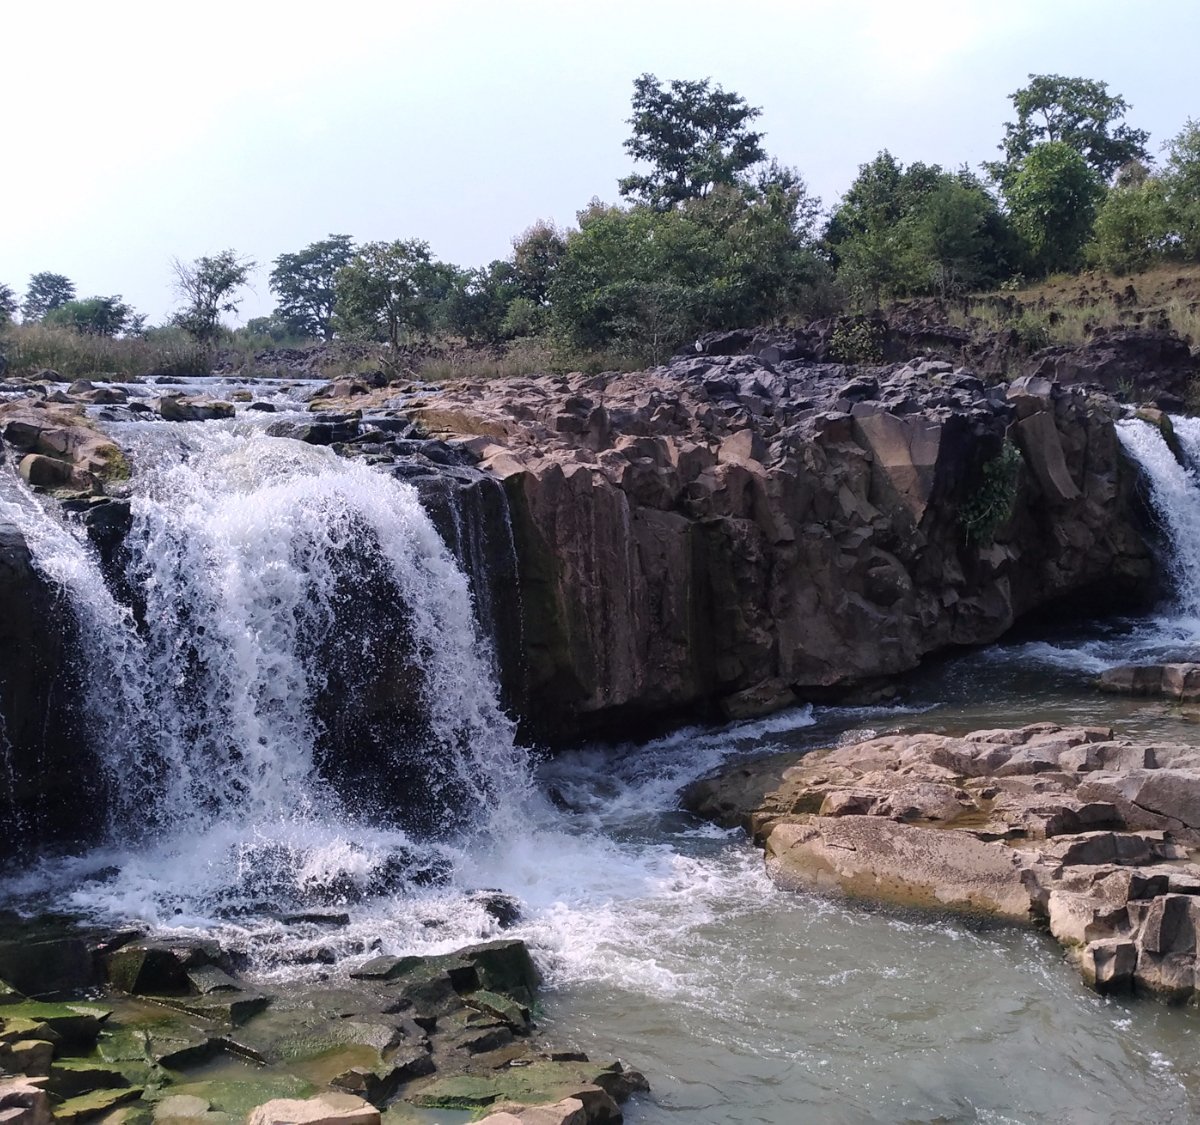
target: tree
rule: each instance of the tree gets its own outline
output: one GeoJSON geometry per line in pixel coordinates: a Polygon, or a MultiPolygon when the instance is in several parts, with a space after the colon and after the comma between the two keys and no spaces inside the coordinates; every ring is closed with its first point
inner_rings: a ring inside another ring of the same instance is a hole
{"type": "Polygon", "coordinates": [[[1181,254],[1192,259],[1200,259],[1200,121],[1189,118],[1181,132],[1164,146],[1167,154],[1162,177],[1168,205],[1178,234],[1181,254]]]}
{"type": "Polygon", "coordinates": [[[22,307],[22,316],[25,321],[40,321],[48,312],[75,298],[75,286],[66,276],[50,272],[41,272],[31,276],[22,307]]]}
{"type": "Polygon", "coordinates": [[[1046,143],[1063,143],[1075,150],[1103,182],[1108,182],[1119,168],[1133,160],[1147,160],[1148,132],[1127,126],[1122,120],[1131,107],[1123,97],[1109,94],[1107,83],[1083,78],[1029,74],[1030,84],[1009,96],[1017,113],[1017,121],[1005,123],[1005,138],[999,146],[1005,160],[987,165],[993,177],[1003,184],[1013,175],[1036,146],[1046,143]]]}
{"type": "Polygon", "coordinates": [[[566,252],[551,286],[551,321],[557,341],[570,351],[594,351],[617,348],[632,358],[657,362],[700,331],[762,323],[796,311],[813,312],[827,283],[827,269],[816,254],[810,232],[802,225],[809,197],[798,177],[793,181],[776,183],[771,190],[721,185],[703,199],[693,199],[665,212],[640,204],[626,209],[594,202],[579,215],[579,230],[568,234],[566,252]]]}
{"type": "Polygon", "coordinates": [[[125,333],[132,326],[136,319],[131,307],[124,303],[120,295],[105,297],[93,297],[85,299],[68,301],[54,308],[43,317],[43,324],[67,327],[83,334],[107,337],[113,337],[125,333]]]}
{"type": "Polygon", "coordinates": [[[514,251],[512,261],[514,276],[521,296],[538,305],[546,305],[554,274],[565,254],[566,244],[564,235],[551,223],[539,220],[513,241],[514,251]]]}
{"type": "Polygon", "coordinates": [[[1087,249],[1088,261],[1102,268],[1119,274],[1141,269],[1169,254],[1178,237],[1164,182],[1157,176],[1131,176],[1108,191],[1095,219],[1092,242],[1087,249]]]}
{"type": "Polygon", "coordinates": [[[221,314],[235,314],[241,299],[234,294],[247,283],[250,272],[256,264],[252,259],[240,257],[232,250],[225,250],[211,257],[201,257],[189,265],[176,258],[172,262],[176,278],[176,290],[186,306],[173,317],[173,322],[203,343],[211,342],[219,332],[221,314]]]}
{"type": "Polygon", "coordinates": [[[751,131],[748,125],[761,115],[761,109],[750,107],[740,95],[712,86],[710,78],[697,81],[672,80],[666,90],[653,74],[646,73],[634,80],[633,115],[627,120],[634,132],[623,146],[634,159],[652,166],[647,174],[632,174],[619,181],[620,194],[658,210],[668,209],[690,199],[704,198],[716,186],[741,183],[746,171],[766,158],[760,143],[764,134],[751,131]]]}
{"type": "Polygon", "coordinates": [[[327,239],[312,243],[295,254],[282,254],[276,258],[269,279],[270,288],[279,299],[278,314],[291,335],[333,339],[332,317],[336,300],[335,281],[337,272],[351,261],[355,253],[352,236],[331,234],[327,239]]]}
{"type": "Polygon", "coordinates": [[[859,306],[874,307],[886,298],[935,293],[943,295],[995,281],[1007,260],[1008,229],[996,202],[974,175],[964,169],[954,173],[918,161],[906,168],[885,149],[872,162],[860,166],[859,174],[832,215],[825,231],[825,245],[843,286],[859,306]]]}
{"type": "Polygon", "coordinates": [[[1096,174],[1076,149],[1062,140],[1037,144],[1023,160],[1005,187],[1005,196],[1014,226],[1027,248],[1032,268],[1041,274],[1072,270],[1078,266],[1083,248],[1091,233],[1098,203],[1104,190],[1096,174]]]}
{"type": "Polygon", "coordinates": [[[432,259],[428,243],[417,239],[388,242],[380,241],[365,244],[336,275],[335,324],[345,331],[387,341],[396,349],[404,336],[427,333],[433,325],[437,303],[446,299],[450,286],[443,266],[432,259]]]}
{"type": "Polygon", "coordinates": [[[0,326],[11,323],[18,309],[18,301],[15,291],[6,284],[0,283],[0,326]]]}

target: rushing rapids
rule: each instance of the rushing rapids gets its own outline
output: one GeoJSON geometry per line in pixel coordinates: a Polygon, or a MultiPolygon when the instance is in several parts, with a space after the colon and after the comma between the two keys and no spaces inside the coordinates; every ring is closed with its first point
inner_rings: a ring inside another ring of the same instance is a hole
{"type": "MultiPolygon", "coordinates": [[[[552,1032],[596,1051],[624,1050],[655,1078],[656,1098],[631,1110],[631,1121],[720,1123],[819,1116],[822,1120],[1101,1121],[1184,1118],[1200,1109],[1187,1014],[1098,999],[1077,983],[1038,935],[861,908],[773,889],[745,841],[676,811],[679,787],[733,755],[825,745],[862,725],[916,728],[1022,722],[1031,714],[1135,729],[1151,721],[1130,702],[1092,697],[1086,677],[1132,653],[1185,651],[1193,639],[1186,553],[1200,548],[1170,497],[1200,500],[1200,490],[1147,423],[1122,423],[1121,439],[1142,468],[1164,528],[1181,609],[1079,638],[997,648],[921,674],[906,710],[801,709],[720,729],[689,728],[644,747],[570,752],[534,767],[498,705],[482,605],[407,485],[327,451],[264,435],[262,424],[242,418],[229,423],[133,424],[122,432],[139,480],[124,555],[106,566],[78,530],[22,493],[5,502],[44,572],[68,593],[84,639],[89,706],[114,818],[108,842],[77,857],[50,859],[8,884],[14,899],[168,933],[208,934],[251,955],[265,978],[302,978],[319,950],[352,968],[373,948],[394,954],[447,949],[498,931],[475,891],[496,887],[518,899],[522,918],[510,932],[528,940],[551,984],[544,1016],[552,1032]],[[385,701],[404,726],[362,726],[387,773],[347,773],[327,756],[333,704],[351,702],[357,666],[383,654],[416,675],[417,696],[385,701]],[[351,922],[333,933],[285,915],[306,907],[337,907],[351,922]]],[[[1193,450],[1190,422],[1176,424],[1184,450],[1193,450]]]]}

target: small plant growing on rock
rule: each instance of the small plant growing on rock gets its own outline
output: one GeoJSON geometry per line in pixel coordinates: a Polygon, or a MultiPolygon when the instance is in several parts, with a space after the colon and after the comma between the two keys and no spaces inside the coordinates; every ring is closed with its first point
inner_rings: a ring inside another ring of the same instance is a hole
{"type": "Polygon", "coordinates": [[[883,359],[881,332],[878,325],[866,320],[860,320],[852,322],[839,324],[834,330],[830,339],[830,355],[836,362],[861,364],[880,363],[883,359]]]}
{"type": "Polygon", "coordinates": [[[1017,485],[1021,460],[1020,451],[1014,443],[1006,439],[999,454],[983,465],[979,485],[960,509],[959,517],[966,542],[976,545],[986,545],[992,541],[997,530],[1012,516],[1017,494],[1017,485]]]}

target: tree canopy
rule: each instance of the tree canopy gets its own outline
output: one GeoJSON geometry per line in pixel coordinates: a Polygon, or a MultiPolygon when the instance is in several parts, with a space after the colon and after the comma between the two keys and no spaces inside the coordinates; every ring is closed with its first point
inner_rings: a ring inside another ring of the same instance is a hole
{"type": "Polygon", "coordinates": [[[331,234],[326,239],[312,243],[296,253],[281,254],[276,258],[269,279],[270,288],[278,298],[277,315],[291,335],[331,339],[333,335],[333,314],[336,301],[335,279],[338,271],[350,262],[355,252],[351,235],[331,234]]]}
{"type": "Polygon", "coordinates": [[[443,264],[434,262],[427,242],[417,239],[365,243],[336,276],[336,324],[342,330],[353,334],[386,341],[397,348],[404,337],[428,332],[433,327],[436,305],[447,297],[455,282],[443,264]]]}
{"type": "Polygon", "coordinates": [[[1121,166],[1133,160],[1148,160],[1146,145],[1150,134],[1126,124],[1123,119],[1131,107],[1123,97],[1109,93],[1107,83],[1086,78],[1029,74],[1030,83],[1009,96],[1017,113],[1017,121],[1005,123],[1005,136],[999,147],[1004,154],[1004,160],[988,166],[994,176],[1002,183],[1012,176],[1037,145],[1045,143],[1063,143],[1075,150],[1104,182],[1109,181],[1121,166]]]}
{"type": "Polygon", "coordinates": [[[238,256],[234,250],[226,250],[210,257],[202,257],[189,264],[175,258],[172,263],[176,278],[176,291],[185,305],[173,318],[174,322],[201,342],[210,342],[219,334],[221,314],[234,314],[241,303],[237,291],[246,285],[249,275],[255,264],[252,259],[238,256]]]}
{"type": "Polygon", "coordinates": [[[136,317],[132,309],[119,295],[72,300],[57,306],[44,316],[43,323],[68,327],[82,333],[111,338],[122,334],[137,323],[140,328],[140,318],[136,317]]]}
{"type": "Polygon", "coordinates": [[[762,112],[748,105],[742,97],[712,84],[711,80],[672,80],[666,89],[654,75],[646,72],[635,80],[630,125],[634,131],[623,147],[636,160],[651,165],[648,173],[634,173],[620,180],[620,195],[660,211],[689,200],[704,198],[717,186],[738,184],[746,171],[766,158],[760,143],[764,134],[752,131],[749,126],[762,112]]]}
{"type": "Polygon", "coordinates": [[[49,312],[75,298],[75,286],[65,275],[49,272],[40,272],[31,276],[22,307],[22,316],[25,321],[39,321],[49,312]]]}
{"type": "Polygon", "coordinates": [[[1075,148],[1063,141],[1050,141],[1035,146],[1023,160],[1005,188],[1005,195],[1014,227],[1025,243],[1033,270],[1042,274],[1073,269],[1079,265],[1083,248],[1090,235],[1103,188],[1094,172],[1075,148]]]}

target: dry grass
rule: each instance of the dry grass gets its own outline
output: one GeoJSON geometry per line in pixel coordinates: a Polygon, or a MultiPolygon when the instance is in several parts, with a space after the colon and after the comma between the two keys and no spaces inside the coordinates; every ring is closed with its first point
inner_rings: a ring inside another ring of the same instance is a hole
{"type": "Polygon", "coordinates": [[[150,374],[203,375],[210,371],[210,355],[183,332],[160,330],[147,339],[114,339],[80,333],[68,328],[34,324],[9,325],[0,337],[0,349],[8,359],[9,375],[32,378],[52,371],[65,380],[102,377],[108,380],[123,381],[150,374]]]}
{"type": "Polygon", "coordinates": [[[1200,343],[1200,265],[1159,266],[1142,273],[1120,277],[1095,271],[1068,276],[1057,276],[1019,290],[975,295],[948,311],[951,323],[975,331],[1016,330],[1030,349],[1053,344],[1074,345],[1086,341],[1096,330],[1123,327],[1170,328],[1194,346],[1200,343]]]}

